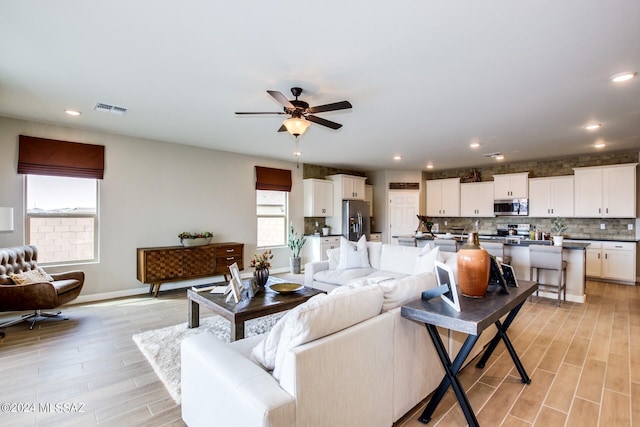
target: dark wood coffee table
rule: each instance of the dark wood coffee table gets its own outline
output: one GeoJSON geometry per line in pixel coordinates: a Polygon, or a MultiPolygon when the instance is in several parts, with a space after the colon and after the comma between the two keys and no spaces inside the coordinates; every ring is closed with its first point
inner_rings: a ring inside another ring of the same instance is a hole
{"type": "Polygon", "coordinates": [[[260,291],[253,297],[249,298],[245,295],[243,299],[236,304],[233,300],[226,302],[226,296],[222,294],[212,294],[208,291],[198,292],[188,289],[187,296],[189,301],[188,310],[188,328],[195,328],[199,326],[199,310],[201,305],[226,319],[230,321],[230,340],[234,341],[244,338],[244,321],[288,310],[301,304],[314,296],[325,292],[314,288],[307,287],[290,294],[279,294],[269,288],[271,284],[284,282],[282,280],[270,278],[265,289],[260,291]]]}

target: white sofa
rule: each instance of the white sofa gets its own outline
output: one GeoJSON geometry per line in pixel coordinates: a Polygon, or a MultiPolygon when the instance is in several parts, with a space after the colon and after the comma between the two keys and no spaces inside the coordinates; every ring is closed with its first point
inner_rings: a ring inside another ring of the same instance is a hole
{"type": "MultiPolygon", "coordinates": [[[[390,426],[420,402],[437,387],[443,375],[443,371],[424,325],[400,317],[400,307],[408,301],[419,298],[421,291],[437,285],[432,271],[407,276],[401,279],[372,283],[366,280],[355,281],[330,293],[317,296],[287,313],[269,333],[230,343],[222,343],[212,335],[204,333],[185,339],[182,344],[182,419],[190,426],[262,426],[277,427],[350,426],[390,426]]],[[[453,335],[442,329],[441,336],[451,349],[458,348],[453,335]]],[[[482,346],[476,346],[476,355],[482,346]]]]}
{"type": "Polygon", "coordinates": [[[456,253],[442,252],[436,247],[426,246],[422,248],[402,246],[376,242],[366,242],[367,251],[369,264],[356,268],[341,268],[340,262],[341,250],[345,244],[344,239],[341,243],[341,247],[328,251],[329,260],[309,263],[305,264],[305,286],[323,290],[330,291],[339,286],[345,285],[356,279],[383,277],[402,278],[410,275],[428,270],[432,265],[433,255],[440,261],[448,265],[457,273],[456,253]],[[419,262],[420,256],[431,250],[435,250],[437,252],[430,252],[431,258],[425,262],[419,262]]]}

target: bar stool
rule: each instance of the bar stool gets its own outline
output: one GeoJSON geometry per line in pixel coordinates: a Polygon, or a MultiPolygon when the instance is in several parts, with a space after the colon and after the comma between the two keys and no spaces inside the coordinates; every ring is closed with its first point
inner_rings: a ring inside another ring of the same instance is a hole
{"type": "Polygon", "coordinates": [[[486,250],[489,254],[494,256],[500,258],[501,262],[505,264],[511,264],[511,257],[504,254],[504,243],[500,242],[486,242],[484,241],[480,243],[480,246],[486,250]]]}
{"type": "Polygon", "coordinates": [[[536,281],[539,286],[539,290],[552,292],[558,294],[558,307],[561,303],[561,294],[564,294],[564,300],[566,303],[566,272],[567,262],[562,260],[562,246],[552,246],[537,244],[531,244],[529,247],[531,281],[533,279],[533,270],[536,269],[536,281]],[[549,270],[558,272],[558,279],[557,284],[544,284],[539,282],[539,270],[549,270]]]}

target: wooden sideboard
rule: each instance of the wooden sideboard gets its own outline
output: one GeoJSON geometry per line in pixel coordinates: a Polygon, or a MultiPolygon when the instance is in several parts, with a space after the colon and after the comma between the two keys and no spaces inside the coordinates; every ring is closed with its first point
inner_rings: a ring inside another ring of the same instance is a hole
{"type": "Polygon", "coordinates": [[[141,282],[150,285],[150,293],[157,297],[161,283],[171,282],[219,275],[223,275],[226,281],[229,273],[228,266],[236,262],[239,269],[243,271],[243,243],[228,242],[224,243],[217,243],[201,246],[186,247],[182,246],[137,248],[137,279],[141,282]]]}

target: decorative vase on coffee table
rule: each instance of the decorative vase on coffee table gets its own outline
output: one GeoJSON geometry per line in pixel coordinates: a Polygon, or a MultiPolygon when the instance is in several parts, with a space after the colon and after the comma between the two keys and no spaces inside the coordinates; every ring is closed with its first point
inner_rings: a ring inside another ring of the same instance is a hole
{"type": "Polygon", "coordinates": [[[269,276],[269,270],[265,268],[261,269],[256,268],[254,272],[255,281],[257,286],[261,288],[264,288],[268,280],[269,276]]]}
{"type": "Polygon", "coordinates": [[[458,280],[461,293],[464,296],[474,298],[480,298],[484,297],[487,291],[490,271],[490,257],[487,251],[479,245],[478,234],[474,232],[470,232],[467,241],[457,253],[457,258],[458,280]]]}

